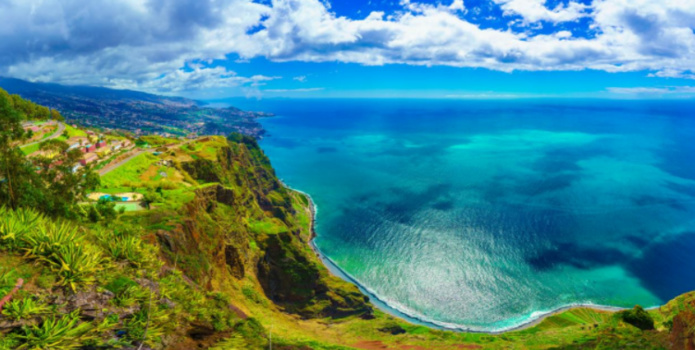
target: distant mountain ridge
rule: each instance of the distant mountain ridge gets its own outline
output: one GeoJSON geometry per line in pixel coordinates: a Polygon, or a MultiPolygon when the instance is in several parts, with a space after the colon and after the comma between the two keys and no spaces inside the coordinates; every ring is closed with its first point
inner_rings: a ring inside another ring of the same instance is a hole
{"type": "Polygon", "coordinates": [[[70,86],[51,83],[36,83],[13,78],[0,77],[0,87],[13,94],[17,94],[36,103],[59,110],[69,122],[73,122],[88,126],[127,130],[139,133],[155,133],[182,136],[192,134],[218,134],[225,135],[235,131],[259,138],[265,132],[255,118],[267,116],[268,114],[243,111],[237,108],[216,108],[206,107],[204,102],[181,97],[163,96],[131,90],[119,90],[100,87],[84,86],[70,86]]]}
{"type": "Polygon", "coordinates": [[[0,77],[0,86],[7,90],[20,95],[24,94],[31,95],[45,94],[54,95],[69,95],[94,98],[103,98],[117,100],[137,100],[155,103],[178,103],[191,106],[195,105],[202,106],[206,103],[181,97],[174,97],[157,95],[133,90],[123,90],[89,86],[79,85],[74,86],[51,83],[31,82],[14,78],[0,77]]]}

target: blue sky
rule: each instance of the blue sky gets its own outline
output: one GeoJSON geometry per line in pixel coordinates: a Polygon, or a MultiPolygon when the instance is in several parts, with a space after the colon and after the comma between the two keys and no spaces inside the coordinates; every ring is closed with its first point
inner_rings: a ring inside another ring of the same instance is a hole
{"type": "Polygon", "coordinates": [[[111,0],[8,0],[0,5],[0,75],[30,80],[122,88],[205,99],[233,97],[263,98],[282,97],[401,97],[444,98],[602,97],[609,98],[691,98],[695,96],[695,5],[683,0],[453,0],[427,1],[405,0],[111,0]]]}

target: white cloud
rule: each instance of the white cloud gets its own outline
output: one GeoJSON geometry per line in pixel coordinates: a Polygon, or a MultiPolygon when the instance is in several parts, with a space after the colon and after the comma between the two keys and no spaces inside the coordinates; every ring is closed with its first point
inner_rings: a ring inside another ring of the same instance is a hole
{"type": "Polygon", "coordinates": [[[695,73],[690,72],[686,71],[681,71],[674,69],[666,69],[655,72],[648,74],[649,77],[670,78],[687,79],[691,79],[695,80],[695,73]]]}
{"type": "Polygon", "coordinates": [[[555,8],[551,9],[546,7],[546,0],[493,0],[496,4],[500,5],[504,15],[519,15],[523,18],[525,23],[532,23],[540,21],[547,21],[555,23],[573,21],[588,15],[587,11],[589,6],[576,2],[571,2],[567,5],[558,4],[555,8]]]}
{"type": "Polygon", "coordinates": [[[294,80],[302,83],[306,82],[307,78],[306,76],[297,76],[292,79],[294,80]]]}
{"type": "Polygon", "coordinates": [[[453,0],[451,4],[450,6],[449,4],[449,9],[455,11],[465,11],[466,9],[463,0],[453,0]]]}
{"type": "Polygon", "coordinates": [[[695,8],[691,0],[594,0],[589,6],[573,1],[550,9],[543,0],[495,0],[507,15],[518,15],[525,24],[536,26],[544,21],[556,23],[572,21],[587,17],[593,36],[576,36],[564,29],[539,36],[512,30],[484,29],[459,17],[457,12],[465,10],[464,1],[457,0],[435,5],[402,0],[402,10],[393,13],[373,12],[361,20],[338,16],[320,0],[274,0],[267,4],[243,0],[191,0],[129,1],[27,0],[5,0],[0,7],[0,75],[36,80],[136,88],[154,91],[172,91],[230,85],[259,86],[268,81],[264,78],[242,77],[220,68],[207,68],[196,63],[224,60],[231,54],[241,62],[261,56],[274,61],[341,62],[369,65],[397,64],[475,67],[504,71],[523,70],[577,70],[590,69],[614,72],[649,70],[654,77],[692,78],[695,70],[695,8]]]}

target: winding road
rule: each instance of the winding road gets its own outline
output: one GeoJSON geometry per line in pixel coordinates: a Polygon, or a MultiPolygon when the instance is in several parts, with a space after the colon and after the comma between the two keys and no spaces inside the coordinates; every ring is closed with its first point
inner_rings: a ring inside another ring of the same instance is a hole
{"type": "Polygon", "coordinates": [[[65,129],[65,124],[61,122],[56,122],[58,123],[58,127],[56,131],[50,136],[37,141],[27,144],[21,146],[21,148],[25,148],[45,141],[56,138],[60,136],[61,136],[65,129]]]}

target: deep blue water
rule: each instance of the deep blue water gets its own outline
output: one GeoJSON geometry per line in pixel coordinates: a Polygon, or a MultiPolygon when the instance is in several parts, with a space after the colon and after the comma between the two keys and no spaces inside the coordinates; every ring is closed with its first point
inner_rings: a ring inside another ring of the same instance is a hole
{"type": "Polygon", "coordinates": [[[695,287],[695,101],[517,100],[513,101],[389,100],[267,100],[243,107],[277,113],[277,117],[262,120],[270,135],[260,143],[280,176],[288,185],[310,193],[319,208],[316,244],[325,255],[366,288],[397,310],[444,326],[483,330],[498,330],[513,327],[552,309],[574,304],[594,304],[624,307],[658,305],[695,287]]]}

